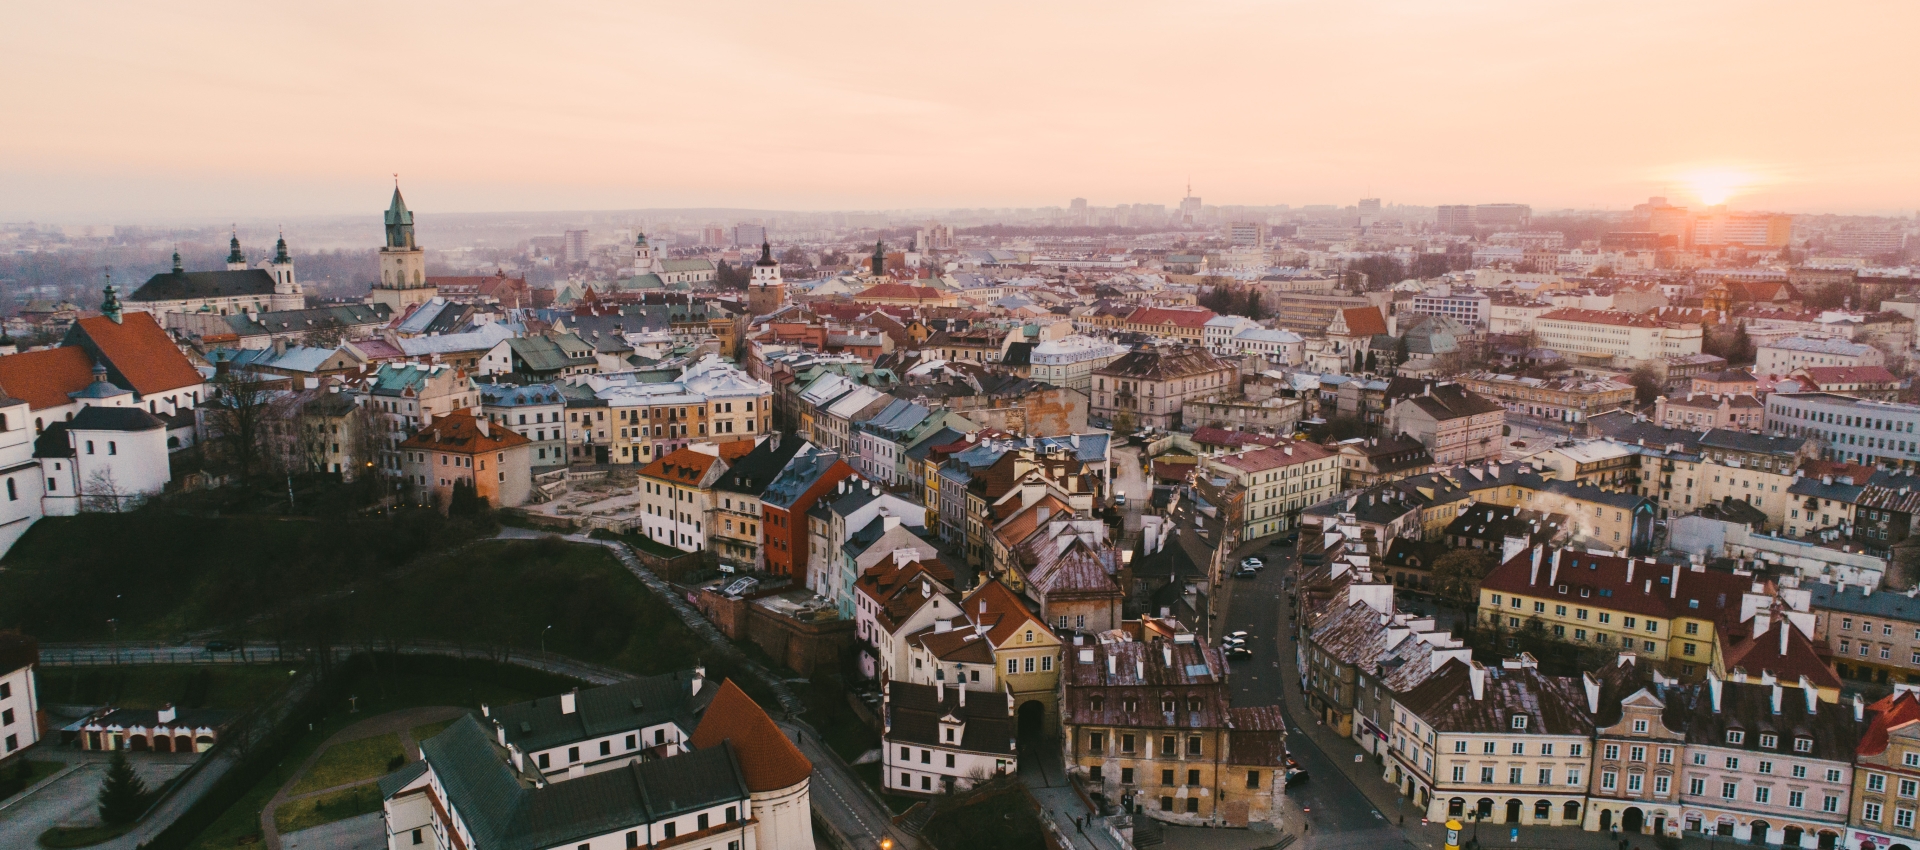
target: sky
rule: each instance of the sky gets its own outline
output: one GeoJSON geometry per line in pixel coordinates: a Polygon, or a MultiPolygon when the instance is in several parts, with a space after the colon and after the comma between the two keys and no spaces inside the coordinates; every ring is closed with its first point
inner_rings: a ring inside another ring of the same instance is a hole
{"type": "Polygon", "coordinates": [[[1178,202],[1188,182],[1208,204],[1350,204],[1368,195],[1403,204],[1526,202],[1538,208],[1624,208],[1661,194],[1677,203],[1797,212],[1908,213],[1920,202],[1920,110],[1914,110],[1910,34],[1920,31],[1920,4],[1888,2],[1414,2],[1238,0],[1027,2],[346,2],[316,4],[96,2],[6,4],[0,20],[0,220],[88,221],[361,213],[382,208],[396,172],[415,210],[462,212],[717,207],[793,210],[1064,206],[1074,196],[1096,205],[1178,202]]]}

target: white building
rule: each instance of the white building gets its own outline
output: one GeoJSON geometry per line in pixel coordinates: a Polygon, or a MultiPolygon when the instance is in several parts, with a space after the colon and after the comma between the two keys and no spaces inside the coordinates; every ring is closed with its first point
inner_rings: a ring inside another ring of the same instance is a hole
{"type": "Polygon", "coordinates": [[[0,675],[0,765],[9,770],[14,766],[7,762],[13,755],[36,743],[40,737],[37,690],[35,672],[39,648],[33,639],[17,633],[0,633],[0,670],[5,670],[0,675]]]}
{"type": "Polygon", "coordinates": [[[1252,328],[1241,331],[1227,343],[1230,353],[1257,354],[1266,357],[1270,365],[1285,365],[1296,366],[1305,362],[1305,339],[1289,330],[1278,329],[1252,328]]]}
{"type": "Polygon", "coordinates": [[[969,704],[968,689],[961,687],[949,689],[939,680],[930,685],[888,681],[883,692],[883,784],[889,791],[917,796],[968,789],[978,780],[1016,772],[1014,707],[1011,693],[984,692],[975,694],[969,704]]]}
{"type": "Polygon", "coordinates": [[[1486,328],[1491,316],[1491,300],[1488,294],[1469,287],[1454,289],[1450,284],[1440,284],[1429,288],[1412,299],[1410,312],[1445,317],[1471,328],[1486,328]]]}
{"type": "Polygon", "coordinates": [[[1800,367],[1847,366],[1885,366],[1885,356],[1877,347],[1835,339],[1815,339],[1800,337],[1788,337],[1759,345],[1756,349],[1756,362],[1754,373],[1758,375],[1787,375],[1800,367]]]}
{"type": "Polygon", "coordinates": [[[64,516],[84,512],[118,512],[130,510],[163,491],[170,474],[165,423],[141,407],[101,406],[84,408],[69,421],[52,426],[39,442],[36,453],[47,488],[43,502],[46,515],[64,516]]]}
{"type": "Polygon", "coordinates": [[[1259,323],[1247,317],[1235,315],[1218,315],[1207,321],[1203,327],[1204,343],[1209,350],[1217,354],[1227,354],[1238,353],[1231,343],[1234,337],[1244,331],[1258,329],[1262,326],[1259,323]]]}
{"type": "Polygon", "coordinates": [[[1126,347],[1112,341],[1080,335],[1072,335],[1038,343],[1030,354],[1030,379],[1090,394],[1093,371],[1128,353],[1126,347]]]}

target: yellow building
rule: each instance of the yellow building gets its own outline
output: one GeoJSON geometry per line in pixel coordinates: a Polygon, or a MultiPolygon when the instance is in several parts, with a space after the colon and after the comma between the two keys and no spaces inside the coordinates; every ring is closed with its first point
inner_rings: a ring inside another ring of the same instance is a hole
{"type": "Polygon", "coordinates": [[[1645,558],[1620,557],[1536,547],[1519,553],[1491,571],[1480,584],[1477,620],[1504,631],[1539,630],[1552,638],[1607,651],[1634,652],[1642,658],[1665,665],[1673,675],[1700,677],[1715,665],[1718,652],[1716,621],[1739,613],[1742,596],[1751,586],[1751,578],[1703,568],[1661,563],[1645,558]]]}

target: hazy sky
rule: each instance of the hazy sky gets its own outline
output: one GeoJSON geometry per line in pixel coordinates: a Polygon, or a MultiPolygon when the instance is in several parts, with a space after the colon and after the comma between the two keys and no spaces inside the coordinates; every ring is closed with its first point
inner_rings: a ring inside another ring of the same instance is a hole
{"type": "Polygon", "coordinates": [[[381,208],[397,171],[416,210],[471,211],[720,206],[797,209],[1063,205],[1077,195],[1095,204],[1178,201],[1187,178],[1208,203],[1350,203],[1369,192],[1393,204],[1526,202],[1542,208],[1630,205],[1662,192],[1685,204],[1725,193],[1734,207],[1845,212],[1911,211],[1920,201],[1920,121],[1911,56],[1920,3],[1607,2],[957,2],[329,2],[321,3],[7,3],[0,24],[0,219],[111,220],[367,212],[381,208]]]}

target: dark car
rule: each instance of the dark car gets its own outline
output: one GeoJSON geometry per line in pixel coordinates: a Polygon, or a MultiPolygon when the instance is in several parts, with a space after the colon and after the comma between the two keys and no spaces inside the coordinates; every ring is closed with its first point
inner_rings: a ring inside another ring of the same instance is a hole
{"type": "Polygon", "coordinates": [[[1285,787],[1290,789],[1297,785],[1304,784],[1310,779],[1310,775],[1305,769],[1289,768],[1286,773],[1285,778],[1285,787]]]}
{"type": "Polygon", "coordinates": [[[206,643],[204,647],[206,651],[215,653],[237,651],[240,647],[231,642],[223,640],[214,640],[206,643]]]}

